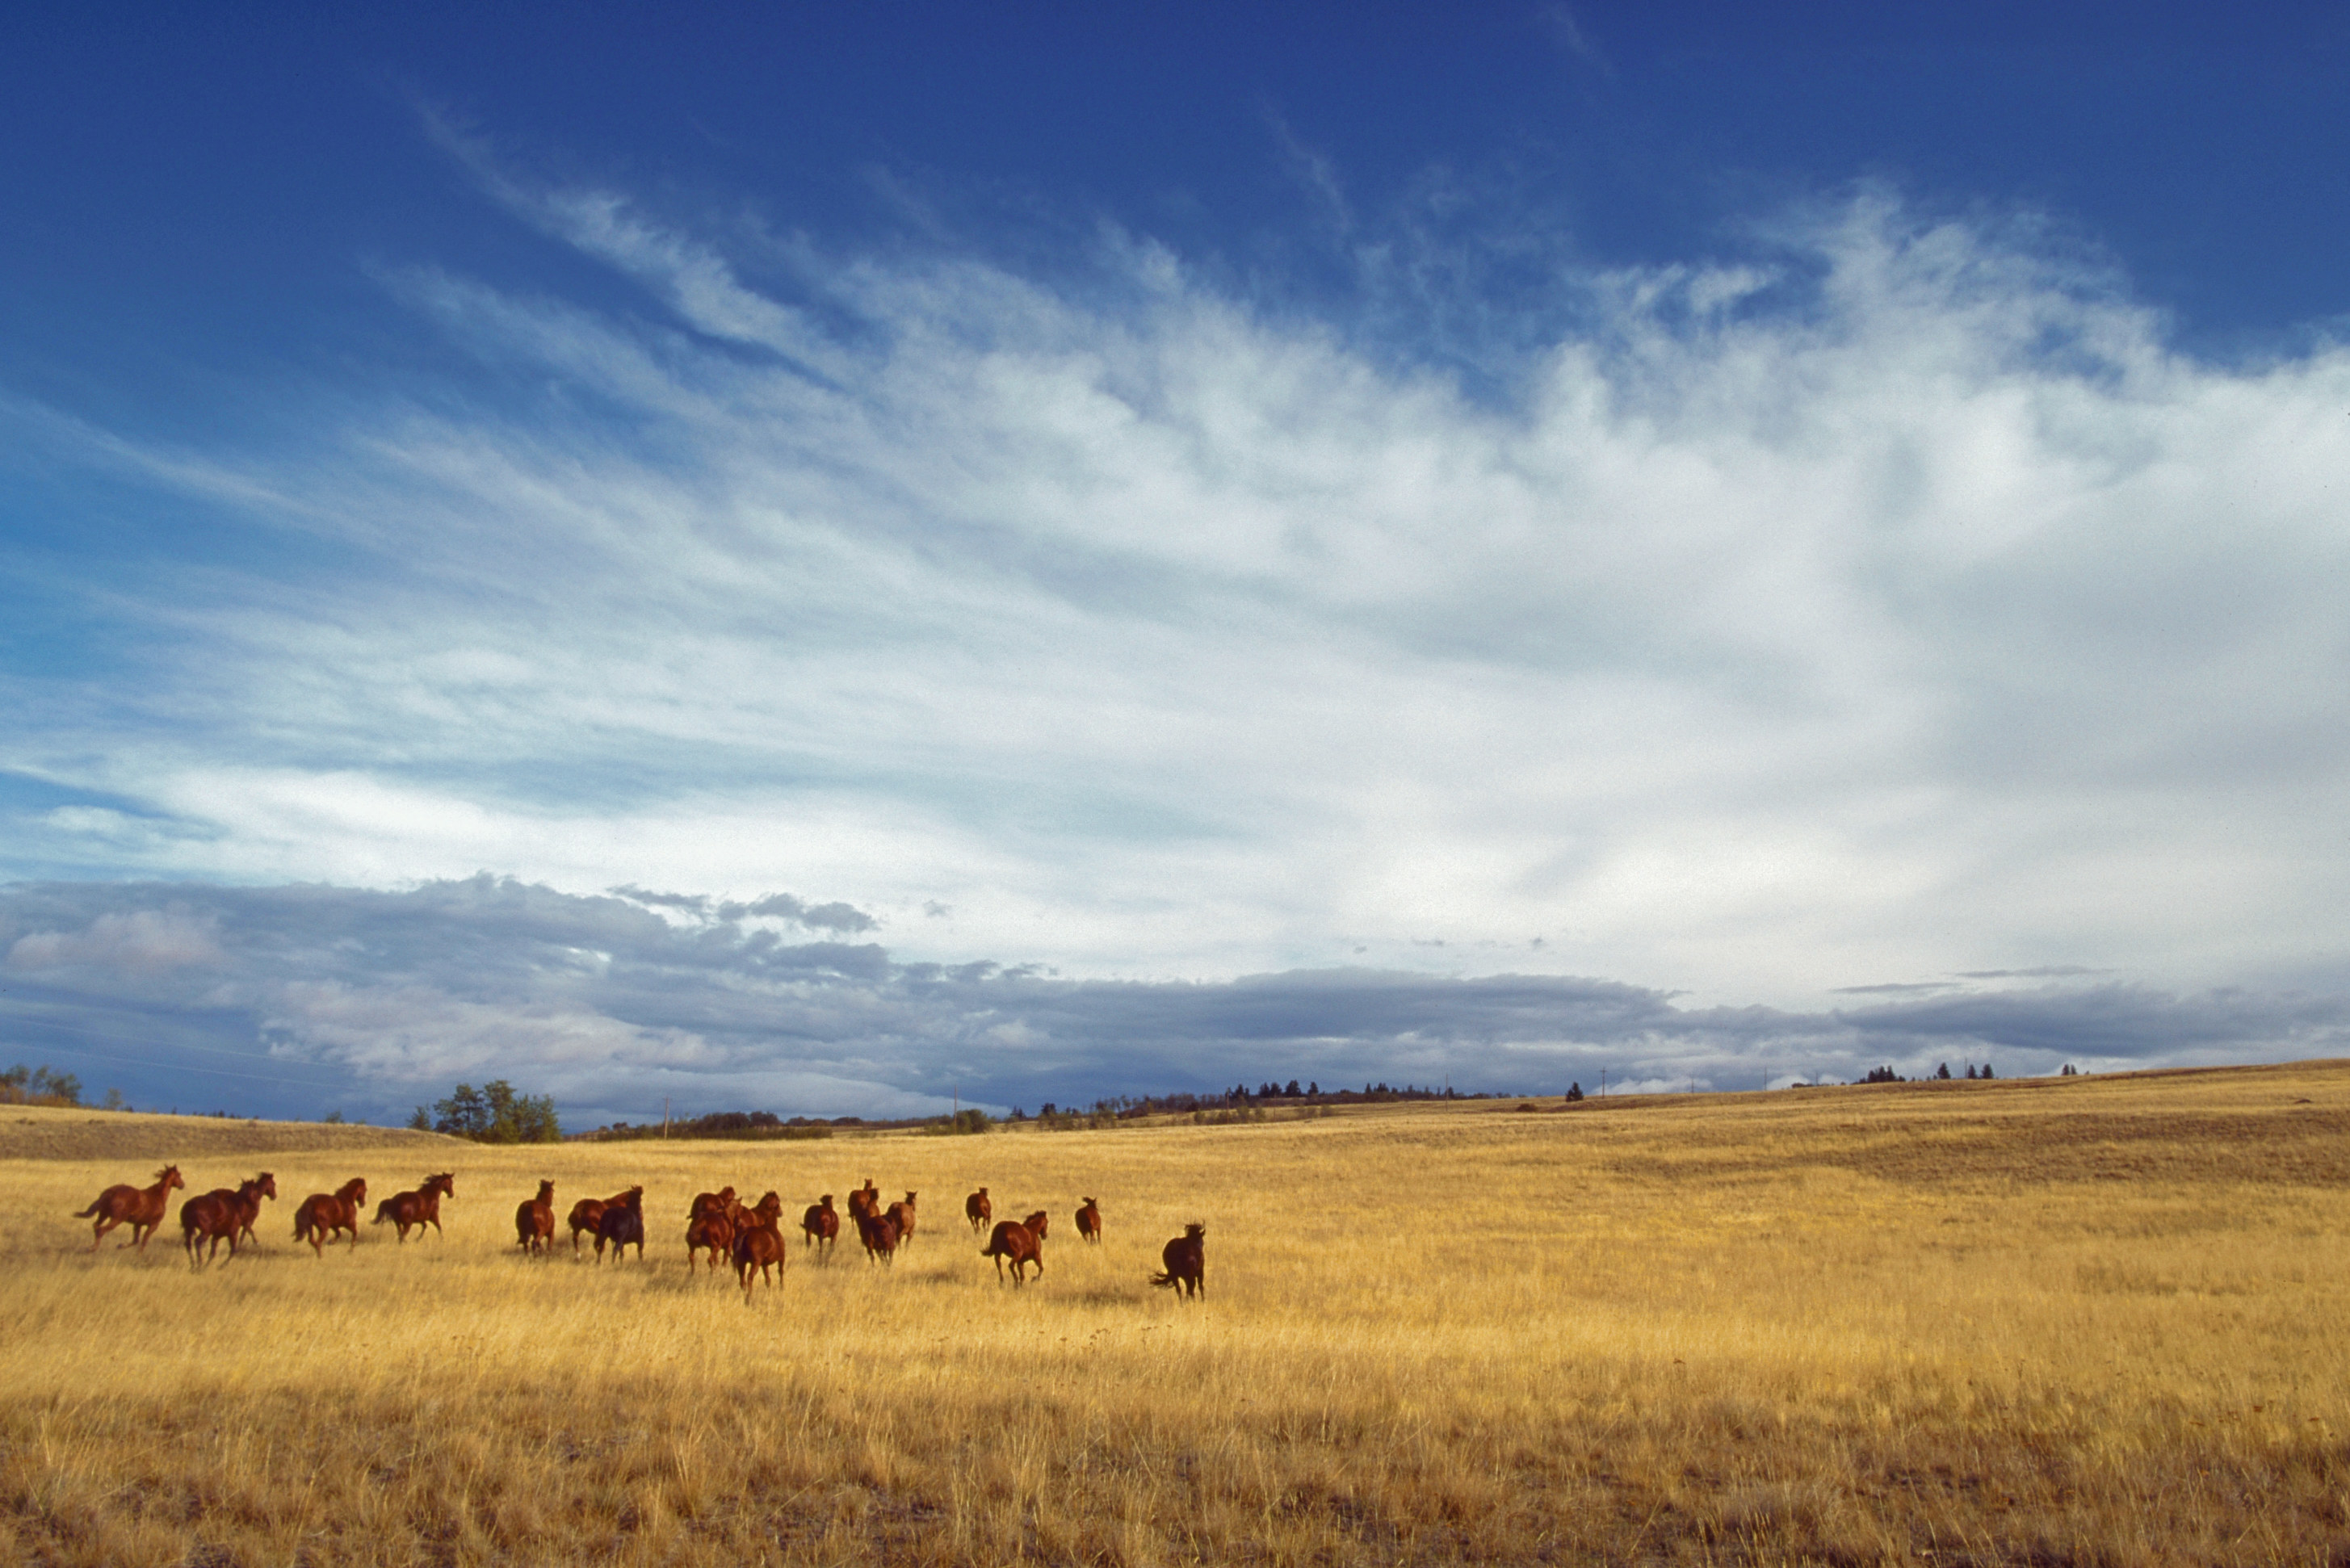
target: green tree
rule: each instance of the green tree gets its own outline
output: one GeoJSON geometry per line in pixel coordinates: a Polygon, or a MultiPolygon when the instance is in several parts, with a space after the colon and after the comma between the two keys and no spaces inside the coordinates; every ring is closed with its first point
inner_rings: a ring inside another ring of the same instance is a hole
{"type": "Polygon", "coordinates": [[[504,1079],[491,1081],[478,1089],[463,1082],[429,1109],[420,1106],[410,1126],[487,1143],[505,1144],[558,1142],[561,1133],[552,1096],[523,1096],[504,1079]]]}

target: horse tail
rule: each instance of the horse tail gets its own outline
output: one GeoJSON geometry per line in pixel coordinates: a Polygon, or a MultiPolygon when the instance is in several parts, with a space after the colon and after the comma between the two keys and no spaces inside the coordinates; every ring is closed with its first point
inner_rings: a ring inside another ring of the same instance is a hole
{"type": "Polygon", "coordinates": [[[90,1218],[96,1216],[102,1207],[103,1199],[94,1200],[88,1208],[76,1213],[73,1217],[78,1218],[90,1218]]]}
{"type": "Polygon", "coordinates": [[[1179,1282],[1174,1275],[1170,1272],[1161,1272],[1149,1276],[1148,1282],[1154,1287],[1170,1288],[1176,1286],[1179,1282]]]}

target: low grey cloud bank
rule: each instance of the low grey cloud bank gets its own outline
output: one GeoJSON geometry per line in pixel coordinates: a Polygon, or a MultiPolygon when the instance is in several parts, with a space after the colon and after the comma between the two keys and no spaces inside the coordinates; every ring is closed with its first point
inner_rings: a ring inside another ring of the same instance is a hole
{"type": "Polygon", "coordinates": [[[1381,1081],[1534,1093],[1609,1080],[1634,1088],[1746,1088],[1823,1076],[1850,1078],[1882,1062],[1918,1074],[1939,1061],[1994,1061],[2004,1073],[2268,1059],[2350,1049],[2350,1004],[2342,996],[2167,993],[2130,984],[2033,980],[2022,990],[1954,979],[1952,992],[1825,1012],[1679,1004],[1667,992],[1601,980],[1519,973],[1456,978],[1364,969],[1284,971],[1207,982],[1063,979],[1035,965],[897,960],[879,944],[803,940],[812,906],[786,895],[743,900],[574,895],[485,875],[395,893],[315,885],[255,888],[198,884],[40,884],[0,888],[0,1053],[47,1061],[147,1106],[390,1116],[462,1080],[500,1077],[556,1098],[573,1122],[730,1108],[827,1116],[927,1114],[960,1098],[1000,1108],[1301,1077],[1336,1087],[1381,1081]]]}

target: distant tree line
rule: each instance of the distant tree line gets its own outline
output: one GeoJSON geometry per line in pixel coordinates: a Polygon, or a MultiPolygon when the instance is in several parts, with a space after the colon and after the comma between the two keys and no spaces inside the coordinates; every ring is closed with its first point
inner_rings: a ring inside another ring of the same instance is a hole
{"type": "MultiPolygon", "coordinates": [[[[1869,1070],[1861,1082],[1867,1084],[1897,1084],[1908,1081],[1888,1066],[1879,1066],[1869,1070]]],[[[1986,1081],[1996,1076],[1990,1064],[1985,1063],[1979,1069],[1971,1064],[1964,1067],[1963,1077],[1970,1080],[1981,1079],[1986,1081]]],[[[1930,1077],[1933,1081],[1951,1081],[1953,1076],[1946,1062],[1939,1064],[1930,1077]]],[[[2068,1064],[2064,1070],[2064,1075],[2073,1075],[2074,1069],[2068,1064]]]]}
{"type": "Polygon", "coordinates": [[[428,1106],[418,1106],[409,1124],[411,1128],[446,1134],[491,1144],[546,1143],[559,1141],[562,1137],[553,1098],[518,1094],[506,1080],[491,1081],[478,1089],[462,1083],[447,1096],[428,1106]]]}
{"type": "MultiPolygon", "coordinates": [[[[1180,1115],[1214,1116],[1217,1113],[1258,1111],[1269,1107],[1316,1107],[1416,1101],[1477,1100],[1507,1096],[1439,1088],[1367,1082],[1361,1089],[1322,1090],[1317,1081],[1303,1084],[1294,1078],[1284,1084],[1267,1080],[1252,1088],[1244,1084],[1209,1094],[1176,1093],[1154,1096],[1117,1096],[1096,1099],[1088,1108],[1045,1101],[1032,1119],[1047,1130],[1107,1126],[1153,1116],[1180,1115]]],[[[1024,1109],[1014,1107],[1009,1119],[1014,1123],[1031,1120],[1024,1109]]]]}

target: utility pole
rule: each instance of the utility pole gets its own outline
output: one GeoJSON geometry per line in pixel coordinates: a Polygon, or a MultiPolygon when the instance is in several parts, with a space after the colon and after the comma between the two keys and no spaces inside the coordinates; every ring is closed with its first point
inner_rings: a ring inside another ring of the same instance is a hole
{"type": "Polygon", "coordinates": [[[671,1116],[671,1098],[665,1096],[662,1137],[665,1140],[670,1137],[671,1116]]]}
{"type": "Polygon", "coordinates": [[[1607,1091],[1606,1085],[1607,1071],[1603,1066],[1600,1075],[1600,1096],[1605,1097],[1607,1091]]]}

